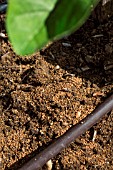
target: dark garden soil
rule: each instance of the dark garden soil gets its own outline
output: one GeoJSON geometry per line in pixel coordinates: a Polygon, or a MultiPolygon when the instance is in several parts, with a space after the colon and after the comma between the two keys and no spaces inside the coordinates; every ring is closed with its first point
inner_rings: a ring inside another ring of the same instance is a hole
{"type": "MultiPolygon", "coordinates": [[[[4,29],[4,16],[1,14],[1,35],[0,40],[1,44],[0,49],[1,53],[0,56],[0,166],[1,170],[15,170],[32,157],[45,148],[55,139],[61,135],[72,126],[88,115],[93,109],[107,98],[113,91],[113,17],[101,24],[96,23],[91,17],[84,26],[75,33],[56,42],[49,44],[39,52],[36,53],[31,56],[17,56],[12,49],[4,29]],[[6,37],[1,36],[4,34],[6,37]]],[[[113,111],[108,114],[98,123],[80,137],[74,141],[71,145],[52,159],[52,170],[113,170],[113,111]]],[[[51,170],[50,166],[47,165],[41,169],[51,170]]]]}

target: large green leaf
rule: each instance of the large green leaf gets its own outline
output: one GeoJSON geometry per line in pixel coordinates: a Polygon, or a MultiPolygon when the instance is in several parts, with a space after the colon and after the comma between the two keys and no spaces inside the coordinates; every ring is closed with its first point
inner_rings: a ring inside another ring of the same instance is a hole
{"type": "Polygon", "coordinates": [[[85,21],[90,14],[91,10],[92,10],[92,6],[95,6],[99,0],[44,0],[9,0],[7,15],[7,20],[6,24],[9,37],[9,38],[16,53],[21,55],[25,55],[30,54],[39,49],[43,46],[50,40],[58,38],[66,34],[68,34],[78,29],[85,21]]]}
{"type": "Polygon", "coordinates": [[[16,53],[22,55],[30,54],[34,52],[36,49],[40,49],[46,42],[47,44],[48,38],[47,32],[46,30],[45,21],[49,14],[52,9],[53,9],[56,2],[56,0],[9,0],[7,15],[7,29],[9,37],[10,40],[13,46],[16,53]]]}
{"type": "Polygon", "coordinates": [[[97,0],[63,0],[59,0],[56,5],[54,9],[50,14],[46,22],[47,27],[48,35],[50,38],[57,37],[57,38],[60,37],[65,34],[70,34],[70,32],[72,32],[78,29],[86,20],[90,14],[91,12],[99,1],[97,0]]]}

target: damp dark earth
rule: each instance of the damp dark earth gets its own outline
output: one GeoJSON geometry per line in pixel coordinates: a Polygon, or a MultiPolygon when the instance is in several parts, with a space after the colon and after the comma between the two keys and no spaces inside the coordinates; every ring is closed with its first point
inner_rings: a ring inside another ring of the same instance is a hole
{"type": "MultiPolygon", "coordinates": [[[[66,132],[71,127],[87,116],[89,114],[113,92],[113,17],[112,17],[100,24],[91,17],[88,20],[77,32],[58,41],[47,44],[47,46],[30,56],[17,56],[14,52],[9,41],[5,28],[5,15],[0,15],[0,23],[1,27],[0,34],[0,112],[0,170],[16,170],[38,153],[43,150],[57,138],[66,132]]],[[[55,157],[50,160],[41,170],[113,170],[113,111],[112,111],[105,115],[103,119],[78,138],[70,145],[55,157]]]]}

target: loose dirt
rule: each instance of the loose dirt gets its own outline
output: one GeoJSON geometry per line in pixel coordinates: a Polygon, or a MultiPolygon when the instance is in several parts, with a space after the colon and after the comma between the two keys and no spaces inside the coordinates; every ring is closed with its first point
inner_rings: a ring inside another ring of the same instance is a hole
{"type": "MultiPolygon", "coordinates": [[[[4,26],[4,16],[1,14],[1,32],[5,34],[6,37],[0,37],[1,46],[0,47],[1,54],[0,55],[0,134],[0,168],[3,170],[15,170],[32,157],[48,146],[52,141],[64,133],[72,126],[88,115],[98,105],[103,101],[113,92],[113,17],[103,23],[99,24],[91,18],[75,33],[58,41],[50,43],[39,52],[34,53],[32,56],[17,56],[13,51],[6,34],[4,26]]],[[[84,134],[73,142],[70,146],[57,155],[56,157],[52,159],[52,170],[113,170],[113,111],[106,115],[103,119],[84,134]]],[[[41,169],[48,169],[48,167],[46,166],[41,169]]]]}

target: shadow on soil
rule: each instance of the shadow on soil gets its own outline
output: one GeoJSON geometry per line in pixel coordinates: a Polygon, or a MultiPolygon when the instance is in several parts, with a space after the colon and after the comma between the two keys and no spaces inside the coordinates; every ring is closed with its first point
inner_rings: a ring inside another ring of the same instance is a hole
{"type": "MultiPolygon", "coordinates": [[[[53,65],[57,66],[57,65],[61,68],[65,70],[69,73],[68,76],[72,76],[73,75],[81,77],[84,79],[89,80],[92,84],[94,83],[98,85],[100,87],[113,83],[113,45],[112,40],[113,40],[112,35],[113,21],[112,23],[113,17],[112,16],[107,23],[99,24],[90,19],[89,20],[85,25],[75,33],[68,37],[63,38],[63,39],[53,43],[47,48],[40,51],[40,54],[44,56],[45,60],[53,65]]],[[[64,75],[65,78],[68,75],[64,75]]]]}
{"type": "MultiPolygon", "coordinates": [[[[47,48],[41,50],[40,53],[45,59],[48,62],[55,66],[58,66],[63,69],[67,71],[67,74],[63,75],[64,77],[69,76],[77,76],[90,81],[92,84],[94,83],[98,85],[100,87],[106,86],[113,83],[113,47],[111,42],[113,39],[111,36],[112,32],[113,24],[111,21],[113,18],[111,18],[108,22],[98,26],[90,19],[82,28],[72,35],[68,37],[63,38],[63,39],[53,43],[47,48]]],[[[11,168],[7,168],[4,170],[11,170],[16,169],[17,165],[21,165],[30,159],[39,152],[39,149],[38,151],[36,150],[30,154],[25,157],[21,159],[10,167],[11,168]]],[[[44,148],[40,148],[40,151],[43,149],[48,145],[42,147],[44,148]]]]}

